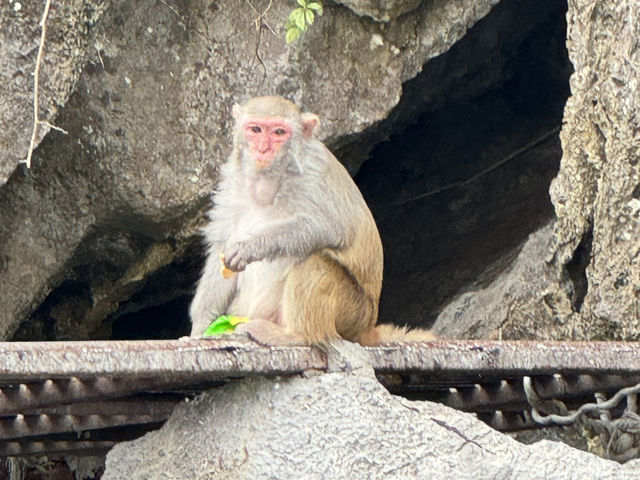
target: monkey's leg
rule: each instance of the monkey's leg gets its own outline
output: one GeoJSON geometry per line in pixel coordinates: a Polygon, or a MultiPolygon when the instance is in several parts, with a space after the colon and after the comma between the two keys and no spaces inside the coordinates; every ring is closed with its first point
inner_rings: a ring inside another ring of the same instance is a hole
{"type": "Polygon", "coordinates": [[[286,280],[282,303],[282,318],[284,326],[289,330],[302,336],[308,343],[323,344],[330,340],[340,337],[352,341],[360,341],[361,336],[371,330],[376,320],[376,308],[372,301],[349,273],[339,264],[327,255],[318,253],[293,267],[286,280]]]}
{"type": "Polygon", "coordinates": [[[236,332],[247,333],[251,339],[264,346],[279,345],[305,345],[306,343],[303,337],[299,335],[289,331],[283,327],[271,321],[263,319],[251,319],[249,322],[241,324],[236,328],[236,332]]]}
{"type": "Polygon", "coordinates": [[[236,278],[226,279],[221,275],[219,260],[216,249],[210,249],[205,266],[203,274],[200,280],[193,300],[190,307],[190,315],[192,323],[191,336],[201,336],[210,323],[216,319],[218,315],[225,313],[231,301],[235,290],[236,278]]]}

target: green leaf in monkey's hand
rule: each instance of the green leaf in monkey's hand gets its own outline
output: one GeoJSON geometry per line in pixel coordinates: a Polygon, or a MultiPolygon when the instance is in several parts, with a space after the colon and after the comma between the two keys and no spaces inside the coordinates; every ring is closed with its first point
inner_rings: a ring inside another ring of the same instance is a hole
{"type": "Polygon", "coordinates": [[[203,337],[207,337],[219,335],[233,332],[238,324],[247,322],[250,320],[248,318],[229,315],[221,315],[216,318],[207,328],[203,333],[203,337]]]}

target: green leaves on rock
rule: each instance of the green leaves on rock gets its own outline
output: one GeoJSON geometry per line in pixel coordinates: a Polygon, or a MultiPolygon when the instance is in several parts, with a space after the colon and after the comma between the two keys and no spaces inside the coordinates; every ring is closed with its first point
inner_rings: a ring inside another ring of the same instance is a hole
{"type": "Polygon", "coordinates": [[[307,27],[313,23],[315,19],[315,15],[323,15],[323,7],[321,2],[310,0],[297,0],[297,2],[300,6],[292,11],[285,25],[286,31],[286,42],[291,43],[299,38],[304,31],[306,31],[307,27]]]}

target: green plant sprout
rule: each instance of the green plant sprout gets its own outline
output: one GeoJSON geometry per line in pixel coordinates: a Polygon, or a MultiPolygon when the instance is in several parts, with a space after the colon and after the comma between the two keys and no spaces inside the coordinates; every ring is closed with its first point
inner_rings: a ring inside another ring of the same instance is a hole
{"type": "Polygon", "coordinates": [[[297,2],[300,6],[292,11],[285,25],[286,31],[286,42],[291,43],[299,38],[309,25],[313,24],[316,14],[321,16],[323,13],[323,8],[322,3],[316,0],[297,0],[297,2]]]}

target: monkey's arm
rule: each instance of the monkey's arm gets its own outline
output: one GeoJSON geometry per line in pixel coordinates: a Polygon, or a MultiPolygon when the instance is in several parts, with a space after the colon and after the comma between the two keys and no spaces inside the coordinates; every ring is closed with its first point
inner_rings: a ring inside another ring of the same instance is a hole
{"type": "Polygon", "coordinates": [[[248,232],[246,237],[240,241],[227,244],[224,252],[226,256],[225,262],[228,268],[234,271],[242,271],[252,262],[284,256],[288,256],[300,259],[308,257],[315,252],[326,248],[337,249],[349,246],[353,242],[358,230],[370,214],[360,193],[345,169],[319,141],[316,146],[320,151],[305,167],[305,173],[298,177],[289,177],[279,190],[274,203],[274,209],[281,209],[279,218],[265,219],[248,232]]]}
{"type": "Polygon", "coordinates": [[[298,258],[304,258],[319,250],[326,248],[339,248],[346,242],[346,230],[337,222],[332,222],[317,213],[313,216],[302,213],[294,216],[290,219],[282,220],[252,235],[249,239],[227,245],[225,252],[225,264],[232,271],[242,271],[252,262],[286,256],[298,258]]]}
{"type": "Polygon", "coordinates": [[[209,250],[203,274],[200,280],[193,300],[190,309],[190,315],[192,323],[191,336],[201,335],[210,323],[220,315],[225,313],[232,299],[236,286],[236,278],[224,279],[220,271],[220,266],[218,253],[220,248],[216,245],[212,245],[209,250]]]}

